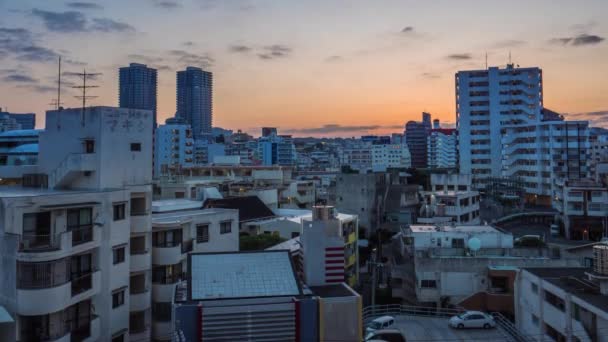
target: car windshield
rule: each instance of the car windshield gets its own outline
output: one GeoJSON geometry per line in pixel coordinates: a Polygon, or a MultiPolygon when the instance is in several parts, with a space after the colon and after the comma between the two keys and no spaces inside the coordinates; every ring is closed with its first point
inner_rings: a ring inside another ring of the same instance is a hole
{"type": "Polygon", "coordinates": [[[382,324],[378,322],[371,322],[369,325],[370,328],[375,329],[380,329],[382,326],[382,324]]]}

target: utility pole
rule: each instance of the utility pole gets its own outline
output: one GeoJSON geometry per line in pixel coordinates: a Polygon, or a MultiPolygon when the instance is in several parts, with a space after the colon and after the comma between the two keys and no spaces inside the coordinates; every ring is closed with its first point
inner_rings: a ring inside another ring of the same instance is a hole
{"type": "Polygon", "coordinates": [[[59,57],[58,60],[58,68],[57,89],[57,97],[51,101],[52,102],[48,104],[52,106],[57,110],[60,110],[62,105],[61,98],[61,57],[59,57]]]}

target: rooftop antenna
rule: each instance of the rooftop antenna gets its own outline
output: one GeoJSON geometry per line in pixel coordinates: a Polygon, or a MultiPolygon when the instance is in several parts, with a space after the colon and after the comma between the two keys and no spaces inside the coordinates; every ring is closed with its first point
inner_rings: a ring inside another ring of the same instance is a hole
{"type": "Polygon", "coordinates": [[[510,52],[509,50],[509,64],[513,64],[512,63],[511,50],[510,52]]]}
{"type": "Polygon", "coordinates": [[[58,61],[58,69],[57,90],[57,97],[54,99],[52,99],[51,103],[48,104],[52,106],[57,110],[60,110],[62,104],[61,99],[61,56],[59,56],[58,61]]]}
{"type": "Polygon", "coordinates": [[[84,126],[84,118],[86,106],[86,100],[96,98],[96,96],[87,95],[87,89],[93,88],[97,88],[97,85],[87,85],[87,79],[93,79],[102,74],[98,73],[87,73],[85,68],[82,73],[73,73],[72,75],[81,77],[83,81],[82,85],[78,86],[72,86],[72,88],[81,89],[83,95],[74,96],[77,98],[82,100],[81,124],[84,126]]]}
{"type": "Polygon", "coordinates": [[[488,55],[486,51],[485,56],[485,68],[487,71],[488,67],[488,55]]]}

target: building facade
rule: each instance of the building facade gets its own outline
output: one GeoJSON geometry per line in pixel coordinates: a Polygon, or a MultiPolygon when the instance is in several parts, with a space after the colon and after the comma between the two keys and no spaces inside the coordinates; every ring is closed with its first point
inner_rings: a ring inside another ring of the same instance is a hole
{"type": "Polygon", "coordinates": [[[129,67],[121,67],[119,70],[119,107],[123,108],[140,109],[148,110],[152,111],[154,120],[154,129],[157,125],[157,69],[149,68],[146,64],[130,63],[129,67]]]}
{"type": "Polygon", "coordinates": [[[176,116],[185,120],[192,128],[196,140],[212,136],[213,102],[213,77],[212,73],[196,67],[187,67],[185,70],[177,72],[177,109],[176,116]]]}
{"type": "Polygon", "coordinates": [[[376,171],[385,172],[389,168],[409,168],[412,164],[411,156],[407,145],[403,144],[372,144],[371,149],[372,153],[372,169],[375,173],[376,171]]]}
{"type": "Polygon", "coordinates": [[[30,130],[35,129],[36,119],[36,113],[13,113],[0,109],[0,131],[5,131],[9,130],[16,129],[30,130]]]}
{"type": "Polygon", "coordinates": [[[189,167],[194,165],[194,141],[191,126],[186,124],[167,124],[159,126],[156,130],[154,153],[155,159],[154,168],[155,166],[154,174],[158,176],[169,173],[169,167],[189,167]]]}
{"type": "Polygon", "coordinates": [[[433,169],[440,168],[445,168],[454,169],[457,167],[458,159],[458,149],[457,132],[455,129],[435,128],[430,131],[427,141],[427,153],[428,167],[433,169]]]}
{"type": "Polygon", "coordinates": [[[409,149],[412,161],[412,167],[417,168],[426,168],[428,165],[427,154],[428,156],[427,147],[427,142],[428,136],[432,127],[431,120],[431,114],[427,113],[422,113],[422,122],[410,121],[405,125],[405,134],[407,145],[409,149]]]}

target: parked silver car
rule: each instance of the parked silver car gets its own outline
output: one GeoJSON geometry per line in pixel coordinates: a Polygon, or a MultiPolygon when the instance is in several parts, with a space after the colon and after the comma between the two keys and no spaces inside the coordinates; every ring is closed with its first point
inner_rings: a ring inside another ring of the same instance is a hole
{"type": "Polygon", "coordinates": [[[449,325],[454,328],[462,329],[465,328],[481,328],[488,329],[496,327],[496,323],[493,317],[486,313],[478,311],[467,311],[459,315],[451,317],[449,321],[449,325]]]}

